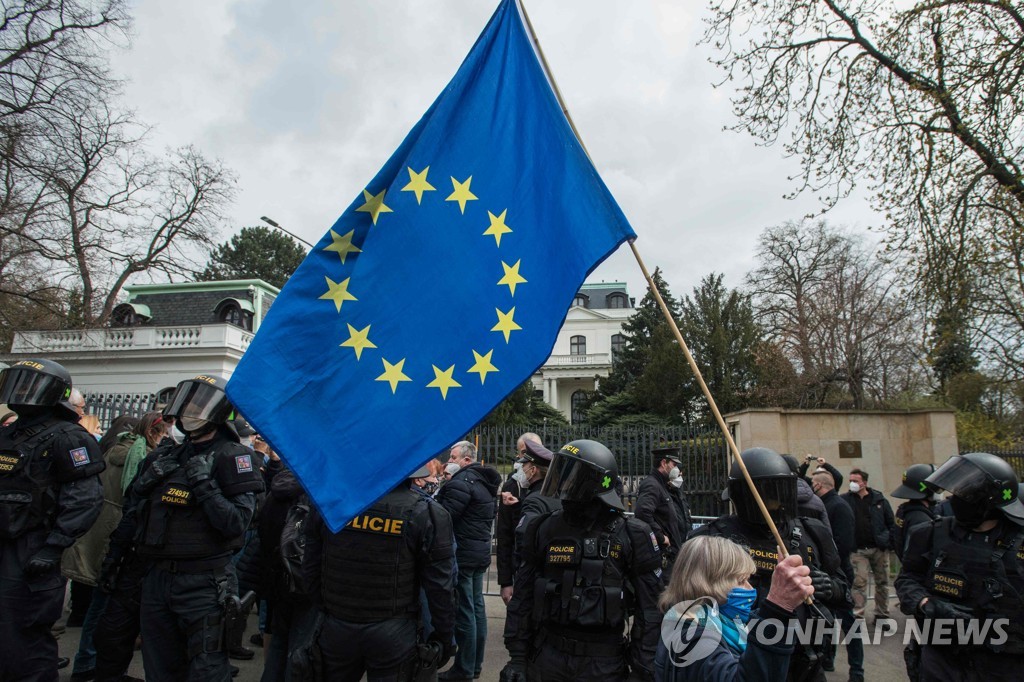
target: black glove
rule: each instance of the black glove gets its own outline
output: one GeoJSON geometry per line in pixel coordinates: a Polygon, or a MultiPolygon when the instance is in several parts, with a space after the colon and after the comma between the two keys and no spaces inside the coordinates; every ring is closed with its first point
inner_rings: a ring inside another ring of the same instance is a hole
{"type": "Polygon", "coordinates": [[[918,609],[924,617],[930,619],[941,619],[970,620],[974,617],[971,611],[932,596],[928,596],[928,601],[918,609]]]}
{"type": "Polygon", "coordinates": [[[823,571],[812,568],[810,575],[814,591],[813,598],[817,601],[819,600],[825,602],[831,601],[835,595],[835,586],[833,578],[823,571]]]}
{"type": "Polygon", "coordinates": [[[436,665],[437,669],[443,668],[451,659],[455,655],[457,648],[454,642],[454,638],[452,634],[442,635],[435,632],[428,637],[428,643],[435,643],[439,646],[440,652],[436,665]]]}
{"type": "Polygon", "coordinates": [[[60,564],[63,549],[52,545],[45,545],[30,558],[24,568],[25,576],[32,577],[44,574],[58,569],[60,564]]]}
{"type": "Polygon", "coordinates": [[[165,454],[153,461],[150,466],[137,477],[133,487],[136,493],[142,496],[147,496],[158,484],[177,470],[180,466],[176,455],[169,454],[165,454]]]}
{"type": "Polygon", "coordinates": [[[211,455],[198,455],[190,458],[185,465],[185,473],[190,484],[194,487],[202,483],[211,479],[214,460],[211,455]]]}
{"type": "Polygon", "coordinates": [[[509,661],[500,672],[499,682],[527,682],[525,666],[520,662],[509,661]]]}
{"type": "Polygon", "coordinates": [[[113,593],[115,588],[121,564],[121,558],[109,555],[103,560],[97,581],[97,586],[101,592],[108,595],[113,593]]]}

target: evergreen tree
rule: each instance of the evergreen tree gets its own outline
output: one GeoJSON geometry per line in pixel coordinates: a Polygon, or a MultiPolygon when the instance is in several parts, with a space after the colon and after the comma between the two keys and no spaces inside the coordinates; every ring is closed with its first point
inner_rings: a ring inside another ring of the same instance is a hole
{"type": "Polygon", "coordinates": [[[291,238],[266,226],[245,227],[228,241],[217,246],[200,278],[207,281],[239,279],[260,279],[280,289],[306,256],[305,250],[291,238]]]}

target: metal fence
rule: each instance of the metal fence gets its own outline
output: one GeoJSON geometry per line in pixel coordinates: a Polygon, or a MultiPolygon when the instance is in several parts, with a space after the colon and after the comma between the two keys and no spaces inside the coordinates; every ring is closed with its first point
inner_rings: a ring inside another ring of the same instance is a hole
{"type": "Polygon", "coordinates": [[[155,409],[157,398],[156,394],[148,393],[96,393],[85,395],[86,413],[95,415],[99,419],[101,428],[105,431],[116,417],[126,415],[140,417],[147,412],[155,409]]]}
{"type": "Polygon", "coordinates": [[[477,445],[481,462],[497,468],[504,476],[512,472],[517,438],[525,432],[536,432],[548,448],[555,451],[568,442],[578,439],[592,439],[603,443],[615,454],[624,490],[623,501],[630,510],[637,496],[639,483],[652,469],[651,450],[658,447],[675,446],[681,449],[681,474],[684,480],[683,487],[693,515],[716,517],[728,511],[728,504],[721,499],[721,493],[726,485],[729,466],[729,452],[724,436],[719,432],[693,432],[683,428],[667,428],[649,429],[597,428],[585,426],[543,426],[537,427],[483,427],[475,430],[466,438],[477,445]]]}
{"type": "MultiPolygon", "coordinates": [[[[999,456],[1006,460],[1013,468],[1017,476],[1018,480],[1024,482],[1024,447],[1017,447],[1013,448],[989,450],[991,453],[999,456]]],[[[961,454],[969,451],[964,450],[961,454]]]]}

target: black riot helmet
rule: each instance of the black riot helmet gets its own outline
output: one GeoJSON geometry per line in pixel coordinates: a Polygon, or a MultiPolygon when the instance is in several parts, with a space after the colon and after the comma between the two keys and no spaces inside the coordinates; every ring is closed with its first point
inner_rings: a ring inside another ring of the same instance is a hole
{"type": "Polygon", "coordinates": [[[925,499],[931,496],[934,490],[925,480],[935,471],[935,466],[931,464],[915,464],[906,469],[903,475],[901,485],[893,491],[892,497],[901,499],[916,500],[925,499]]]}
{"type": "Polygon", "coordinates": [[[620,497],[615,488],[617,476],[617,465],[614,455],[605,445],[593,440],[575,440],[565,445],[554,455],[541,491],[542,495],[572,502],[587,502],[593,499],[599,499],[610,507],[623,511],[625,510],[620,497]]]}
{"type": "Polygon", "coordinates": [[[987,510],[1000,512],[1016,524],[1024,526],[1024,504],[1020,502],[1018,480],[1011,465],[1000,457],[988,453],[977,452],[961,455],[954,455],[926,479],[926,483],[949,492],[964,502],[977,506],[983,505],[987,510]]]}
{"type": "MultiPolygon", "coordinates": [[[[783,457],[773,450],[761,447],[755,447],[743,451],[740,456],[759,494],[775,523],[795,518],[797,510],[797,477],[783,457]]],[[[738,464],[734,462],[729,474],[728,493],[740,519],[749,523],[765,525],[766,523],[746,482],[738,464]]]]}
{"type": "Polygon", "coordinates": [[[63,366],[53,361],[44,359],[29,359],[18,361],[0,372],[0,403],[6,403],[17,412],[19,407],[47,407],[56,406],[70,397],[72,386],[71,376],[63,366]]]}
{"type": "Polygon", "coordinates": [[[180,382],[163,411],[164,417],[173,417],[180,423],[184,420],[203,420],[212,424],[225,424],[235,419],[234,409],[229,401],[225,390],[227,382],[223,377],[212,375],[199,375],[191,379],[180,382]]]}

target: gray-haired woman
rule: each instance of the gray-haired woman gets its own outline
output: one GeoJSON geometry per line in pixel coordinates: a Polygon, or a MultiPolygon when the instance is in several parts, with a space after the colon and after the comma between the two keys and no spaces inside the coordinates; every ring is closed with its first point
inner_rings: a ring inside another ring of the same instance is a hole
{"type": "Polygon", "coordinates": [[[669,583],[659,602],[665,613],[655,660],[655,682],[679,682],[692,680],[771,681],[785,680],[793,647],[786,640],[788,626],[795,618],[794,611],[813,590],[808,569],[797,554],[780,561],[774,572],[769,593],[757,612],[750,612],[756,595],[748,580],[756,568],[747,551],[732,541],[719,537],[697,536],[683,545],[673,567],[669,583]]]}

